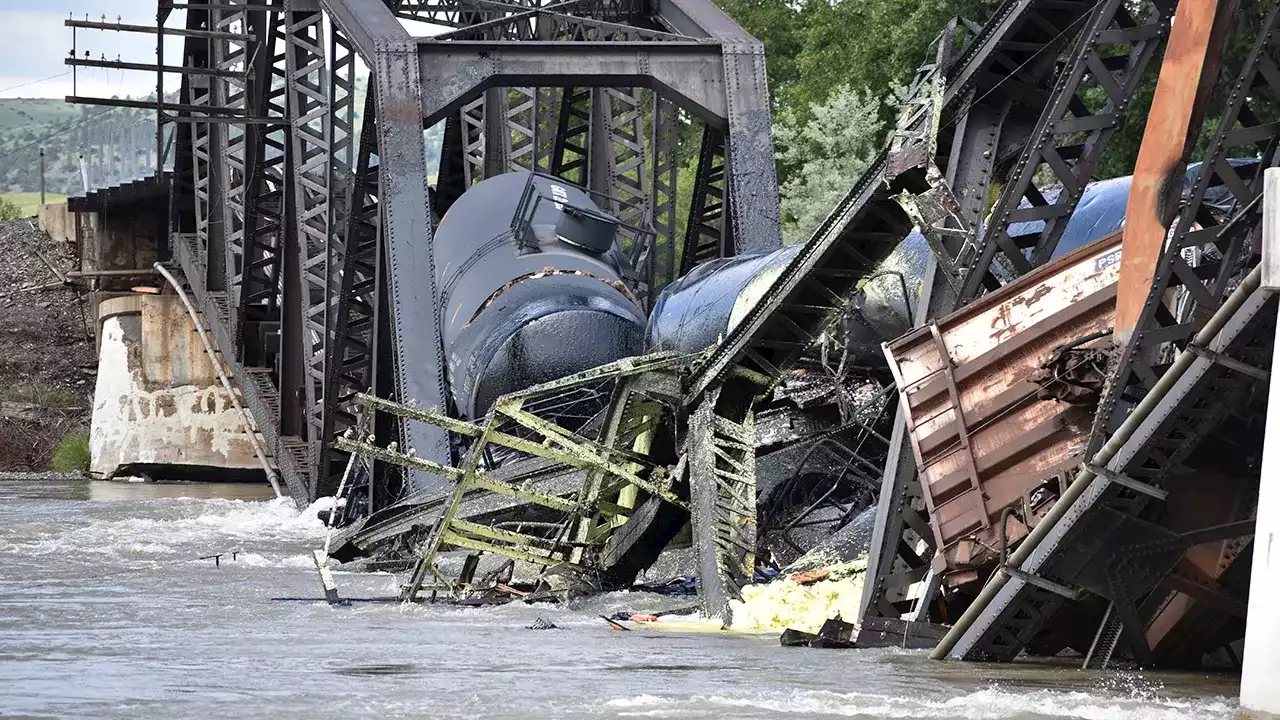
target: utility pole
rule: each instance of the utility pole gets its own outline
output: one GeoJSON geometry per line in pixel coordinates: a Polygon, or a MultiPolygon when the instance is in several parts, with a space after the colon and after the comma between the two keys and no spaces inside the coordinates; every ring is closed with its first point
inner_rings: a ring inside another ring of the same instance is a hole
{"type": "Polygon", "coordinates": [[[45,166],[45,149],[41,147],[39,155],[39,181],[40,205],[43,206],[46,201],[46,189],[45,166]]]}

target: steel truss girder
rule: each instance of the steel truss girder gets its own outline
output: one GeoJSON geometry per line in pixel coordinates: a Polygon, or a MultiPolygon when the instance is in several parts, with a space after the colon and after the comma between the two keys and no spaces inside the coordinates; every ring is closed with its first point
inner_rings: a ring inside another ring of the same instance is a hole
{"type": "MultiPolygon", "coordinates": [[[[1136,26],[1118,4],[1060,6],[1008,2],[962,51],[960,61],[953,65],[948,58],[961,23],[954,22],[937,41],[937,57],[930,57],[917,73],[912,95],[917,101],[906,105],[892,144],[892,171],[900,172],[924,164],[930,191],[914,197],[902,201],[934,248],[916,316],[921,321],[946,315],[966,298],[960,295],[962,280],[990,277],[991,257],[979,254],[974,244],[989,186],[1002,156],[1022,145],[1022,154],[1003,195],[1006,206],[1029,194],[1040,197],[1031,180],[1048,155],[1051,169],[1068,179],[1076,194],[1065,192],[1059,199],[1069,214],[1093,169],[1165,27],[1157,15],[1136,26]],[[1070,39],[1076,26],[1089,19],[1050,96],[1043,96],[1037,84],[1052,70],[1058,44],[1070,39]],[[1079,96],[1090,71],[1101,73],[1109,102],[1093,117],[1079,96]],[[1127,54],[1109,49],[1124,61],[1119,82],[1109,74],[1116,64],[1097,55],[1098,40],[1128,41],[1127,54]],[[1092,123],[1078,152],[1062,153],[1058,148],[1079,141],[1077,126],[1060,124],[1067,112],[1092,123]],[[1021,133],[1021,118],[1043,107],[1029,136],[1021,133]],[[949,103],[960,103],[955,120],[947,121],[949,103]],[[940,78],[949,67],[951,84],[942,90],[940,78]],[[1051,12],[1057,23],[1045,22],[1051,12]]],[[[915,458],[908,448],[905,421],[899,412],[886,465],[862,606],[864,616],[900,617],[907,586],[923,579],[934,550],[929,518],[917,479],[915,458]],[[924,542],[925,558],[917,555],[917,543],[924,542]]],[[[1066,222],[1048,222],[1040,236],[1030,262],[1037,265],[1047,260],[1066,222]]],[[[1006,231],[1011,218],[1006,216],[987,231],[1006,231]]]]}
{"type": "Polygon", "coordinates": [[[532,9],[469,25],[445,35],[435,36],[439,39],[459,40],[558,41],[665,41],[690,39],[685,35],[658,31],[638,26],[604,21],[542,9],[532,9]]]}
{"type": "Polygon", "coordinates": [[[559,6],[570,8],[575,14],[606,22],[633,22],[643,20],[649,12],[648,4],[634,0],[592,0],[588,2],[576,2],[571,5],[559,2],[546,2],[535,0],[531,2],[501,2],[497,0],[406,0],[400,3],[396,13],[397,17],[432,24],[463,28],[481,22],[509,22],[508,17],[530,17],[541,7],[549,8],[559,6]]]}
{"type": "Polygon", "coordinates": [[[730,120],[723,85],[726,77],[719,44],[697,41],[662,42],[561,42],[439,41],[425,39],[418,42],[423,75],[422,109],[428,125],[489,87],[539,85],[599,87],[646,87],[683,100],[684,105],[710,122],[722,125],[730,120]]]}
{"type": "MultiPolygon", "coordinates": [[[[1164,249],[1141,317],[1131,337],[1122,348],[1103,397],[1088,452],[1095,453],[1123,422],[1124,408],[1156,386],[1169,353],[1187,349],[1187,341],[1200,330],[1209,314],[1218,309],[1240,275],[1255,263],[1261,210],[1255,206],[1261,191],[1262,169],[1273,165],[1279,130],[1265,110],[1274,106],[1253,99],[1276,98],[1280,89],[1276,63],[1280,42],[1274,36],[1280,8],[1273,6],[1235,84],[1186,206],[1181,211],[1164,249]],[[1231,193],[1235,216],[1225,221],[1214,217],[1203,204],[1206,190],[1220,184],[1231,193]],[[1227,160],[1231,147],[1256,144],[1260,158],[1253,177],[1246,180],[1227,160]],[[1220,258],[1193,268],[1183,257],[1188,248],[1213,246],[1220,258]],[[1180,287],[1194,306],[1175,316],[1164,304],[1170,290],[1180,287]]],[[[1188,387],[1162,408],[1165,417],[1176,411],[1188,416],[1165,434],[1142,432],[1121,451],[1130,457],[1107,464],[1109,469],[1159,488],[1161,479],[1195,443],[1212,421],[1230,405],[1231,388],[1208,383],[1208,392],[1188,387]]],[[[1016,581],[1009,581],[952,651],[951,657],[1012,657],[1041,625],[1031,623],[1016,632],[1009,623],[1031,599],[1016,581]]],[[[1022,568],[1069,564],[1075,552],[1056,558],[1047,554],[1061,545],[1086,509],[1097,503],[1107,484],[1098,480],[1059,525],[1022,568]]],[[[1228,324],[1235,329],[1258,313],[1265,298],[1258,291],[1228,324]]],[[[1212,356],[1206,355],[1194,364],[1192,377],[1221,377],[1225,366],[1212,369],[1212,356]]],[[[1146,501],[1131,492],[1125,502],[1108,499],[1124,513],[1134,514],[1146,501]]],[[[1246,373],[1227,373],[1238,385],[1257,379],[1246,373]]],[[[1230,340],[1217,340],[1208,350],[1225,353],[1230,340]]],[[[1070,568],[1055,570],[1059,576],[1071,574],[1070,568]]]]}
{"type": "Polygon", "coordinates": [[[1153,9],[1143,21],[1134,21],[1122,0],[1107,0],[1093,11],[1086,23],[1052,93],[1051,100],[1030,136],[985,230],[976,258],[956,258],[965,271],[960,300],[970,300],[981,290],[998,288],[1001,282],[992,272],[993,261],[1019,276],[1048,261],[1110,139],[1123,122],[1124,113],[1151,60],[1168,33],[1168,17],[1158,9],[1153,9]],[[1010,229],[1013,224],[1037,220],[1045,223],[1039,233],[1028,237],[1011,237],[1010,229]],[[1091,111],[1084,98],[1088,87],[1101,87],[1107,100],[1097,112],[1091,111]],[[1061,192],[1050,202],[1040,189],[1044,185],[1061,185],[1061,192]],[[1037,173],[1046,173],[1052,178],[1048,183],[1036,181],[1037,173]]]}
{"type": "Polygon", "coordinates": [[[1280,22],[1280,6],[1268,14],[1254,47],[1232,89],[1228,103],[1196,179],[1189,201],[1178,215],[1139,320],[1121,355],[1103,398],[1091,446],[1098,444],[1104,431],[1108,433],[1119,423],[1115,410],[1125,394],[1140,396],[1159,379],[1155,367],[1161,360],[1158,351],[1167,342],[1180,348],[1219,305],[1231,288],[1231,280],[1257,252],[1263,168],[1273,165],[1280,133],[1273,104],[1253,100],[1254,93],[1280,99],[1280,39],[1274,31],[1280,22]],[[1227,220],[1215,219],[1204,205],[1205,193],[1214,186],[1227,189],[1236,216],[1227,220]],[[1229,151],[1242,145],[1254,145],[1260,157],[1251,176],[1244,176],[1229,163],[1229,151]],[[1165,292],[1178,286],[1195,305],[1176,318],[1164,306],[1165,292]],[[1192,267],[1183,256],[1188,247],[1215,247],[1221,260],[1192,267]]]}
{"type": "MultiPolygon", "coordinates": [[[[310,461],[300,440],[287,434],[289,410],[281,407],[278,384],[257,347],[250,358],[240,322],[243,317],[271,321],[281,305],[283,239],[291,236],[285,210],[292,187],[285,179],[288,159],[283,42],[285,15],[276,8],[246,10],[239,4],[213,9],[233,13],[223,25],[247,22],[260,46],[247,60],[241,48],[218,46],[229,41],[188,38],[184,53],[186,66],[209,69],[211,57],[224,66],[236,66],[241,81],[231,88],[226,73],[183,76],[179,100],[185,105],[211,105],[215,98],[252,108],[259,118],[276,120],[244,128],[214,129],[212,123],[179,121],[172,190],[170,241],[185,281],[190,287],[259,432],[265,440],[291,495],[302,502],[310,498],[310,461]],[[223,226],[234,227],[238,236],[229,248],[221,244],[223,226]],[[227,292],[239,293],[240,305],[233,304],[227,292]],[[229,153],[214,151],[227,139],[229,153]],[[219,205],[225,197],[229,204],[225,211],[219,205]]],[[[219,17],[210,18],[208,12],[191,10],[186,18],[189,25],[219,24],[219,17]]]]}
{"type": "MultiPolygon", "coordinates": [[[[691,383],[692,397],[705,390],[735,364],[757,374],[769,384],[777,381],[785,371],[821,333],[849,300],[858,280],[870,272],[910,230],[914,222],[892,198],[905,192],[916,196],[930,190],[930,175],[921,167],[894,175],[889,172],[887,153],[882,153],[841,201],[775,283],[773,292],[740,322],[691,383]]],[[[942,124],[960,120],[974,105],[973,96],[990,103],[1015,103],[1041,109],[1047,97],[1035,84],[1053,69],[1057,49],[1095,5],[1085,0],[1062,2],[1047,0],[1009,0],[969,45],[955,66],[954,74],[942,96],[942,124]]]]}
{"type": "MultiPolygon", "coordinates": [[[[445,395],[438,330],[423,334],[410,304],[436,301],[424,172],[417,158],[424,94],[439,83],[420,83],[422,46],[433,42],[452,53],[467,50],[466,42],[415,41],[379,0],[292,0],[271,13],[238,2],[215,10],[209,24],[231,33],[251,25],[253,40],[189,41],[195,66],[217,72],[208,92],[187,78],[183,89],[190,104],[244,111],[255,122],[187,123],[197,219],[195,245],[179,237],[186,274],[205,305],[225,355],[235,363],[247,395],[261,396],[273,451],[284,466],[301,461],[313,478],[302,496],[310,497],[333,484],[324,444],[351,423],[350,393],[372,386],[371,348],[381,343],[392,349],[395,386],[387,394],[443,407],[445,395]],[[358,55],[370,69],[380,152],[365,178],[354,157],[354,63],[358,55]],[[277,322],[282,345],[273,372],[271,351],[260,342],[277,322]],[[376,296],[379,274],[385,275],[391,307],[380,308],[376,296]],[[374,332],[380,312],[391,321],[390,335],[379,340],[374,332]],[[374,206],[381,222],[370,222],[374,206]]],[[[600,86],[674,87],[691,92],[610,94],[609,118],[595,133],[613,152],[595,155],[609,175],[608,191],[634,225],[655,229],[654,243],[637,248],[636,262],[654,290],[672,279],[675,269],[675,184],[678,101],[730,132],[724,185],[740,189],[744,207],[721,209],[742,226],[742,249],[768,249],[780,244],[761,47],[709,3],[683,0],[663,6],[680,17],[664,21],[661,8],[624,3],[577,3],[570,14],[540,8],[531,32],[554,43],[518,43],[500,69],[480,82],[511,81],[522,51],[551,65],[531,71],[543,80],[571,45],[573,73],[599,73],[563,92],[544,80],[488,93],[506,106],[478,126],[496,152],[479,153],[489,165],[472,178],[524,165],[588,174],[592,127],[585,123],[581,154],[555,130],[574,117],[575,101],[600,86]],[[584,50],[599,55],[599,68],[581,68],[584,50]],[[652,128],[641,122],[642,114],[653,99],[652,128]],[[686,93],[704,100],[690,105],[686,93]]],[[[461,25],[498,21],[476,32],[500,38],[529,7],[479,0],[456,4],[461,25]]],[[[426,427],[400,439],[422,455],[451,460],[444,435],[426,427]]],[[[446,136],[455,139],[462,123],[449,121],[446,136]]]]}
{"type": "Polygon", "coordinates": [[[720,41],[527,43],[420,40],[423,76],[432,78],[423,87],[423,113],[429,123],[444,117],[493,86],[640,87],[652,89],[714,125],[728,128],[726,181],[743,202],[728,205],[739,251],[767,251],[780,246],[777,182],[772,159],[772,141],[763,67],[763,53],[758,44],[720,41]]]}
{"type": "Polygon", "coordinates": [[[664,392],[657,375],[676,383],[689,358],[666,353],[621,361],[499,398],[488,418],[476,423],[456,420],[441,412],[420,409],[363,394],[356,397],[365,418],[376,410],[410,421],[428,424],[464,438],[470,445],[466,460],[457,468],[414,456],[396,447],[380,447],[363,436],[338,438],[337,447],[363,457],[436,474],[453,485],[430,533],[417,549],[419,560],[407,594],[411,600],[431,574],[451,589],[458,590],[457,584],[444,577],[435,564],[436,553],[450,546],[498,554],[544,566],[567,562],[578,571],[599,570],[599,551],[620,519],[625,519],[628,510],[621,489],[631,485],[680,508],[689,507],[672,489],[678,474],[662,467],[647,467],[640,461],[663,403],[650,395],[677,396],[678,392],[664,392]],[[464,495],[475,490],[484,490],[565,514],[565,534],[554,540],[497,529],[458,517],[464,495]],[[490,448],[498,447],[584,471],[581,488],[565,497],[503,482],[480,465],[490,448]],[[614,411],[600,431],[598,439],[565,430],[537,413],[563,402],[586,387],[613,382],[614,411]]]}
{"type": "MultiPolygon", "coordinates": [[[[1160,488],[1168,474],[1176,469],[1200,440],[1228,414],[1245,402],[1256,379],[1214,363],[1198,356],[1174,383],[1163,400],[1107,463],[1106,468],[1160,488]]],[[[1020,570],[1066,584],[1118,549],[1110,546],[1117,519],[1132,517],[1150,501],[1148,497],[1097,476],[1021,565],[1020,570]]],[[[1017,576],[1011,577],[970,625],[961,633],[948,654],[951,659],[1011,660],[1043,628],[1063,602],[1062,598],[1039,589],[1017,576]]],[[[1249,353],[1264,363],[1269,352],[1270,324],[1274,319],[1274,297],[1269,291],[1254,289],[1207,345],[1216,352],[1249,353]]],[[[1109,570],[1107,594],[1119,602],[1131,603],[1160,579],[1143,571],[1128,579],[1109,570]],[[1135,580],[1143,586],[1128,587],[1135,580]]]]}

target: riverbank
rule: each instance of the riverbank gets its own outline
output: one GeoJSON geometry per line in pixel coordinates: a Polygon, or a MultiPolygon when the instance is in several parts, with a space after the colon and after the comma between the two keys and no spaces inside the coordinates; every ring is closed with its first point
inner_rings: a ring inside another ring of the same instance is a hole
{"type": "Polygon", "coordinates": [[[89,418],[96,375],[96,356],[87,302],[70,286],[63,285],[66,272],[77,267],[72,247],[50,238],[27,219],[0,222],[0,318],[0,471],[42,471],[48,469],[59,447],[68,438],[62,468],[79,460],[80,450],[87,464],[89,418]]]}

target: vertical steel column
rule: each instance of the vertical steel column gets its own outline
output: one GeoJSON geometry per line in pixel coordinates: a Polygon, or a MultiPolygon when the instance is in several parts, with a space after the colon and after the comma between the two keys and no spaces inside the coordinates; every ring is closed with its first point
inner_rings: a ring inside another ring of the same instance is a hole
{"type": "Polygon", "coordinates": [[[699,580],[699,595],[704,615],[731,624],[730,600],[740,597],[740,589],[750,583],[754,573],[757,526],[754,423],[749,403],[750,392],[740,392],[745,388],[717,386],[710,388],[690,415],[687,447],[691,519],[699,580]]]}
{"type": "Polygon", "coordinates": [[[507,103],[504,109],[505,129],[503,136],[503,148],[507,170],[537,170],[535,149],[537,141],[537,127],[536,104],[539,88],[535,87],[512,87],[499,89],[506,94],[507,103]]]}
{"type": "MultiPolygon", "coordinates": [[[[226,284],[228,334],[236,344],[237,357],[244,347],[240,336],[241,318],[239,313],[246,229],[248,223],[246,193],[249,180],[248,151],[259,129],[252,124],[225,122],[217,123],[215,131],[222,150],[220,159],[224,194],[223,220],[226,284]]],[[[213,67],[233,75],[212,77],[214,105],[243,113],[250,110],[248,101],[249,59],[255,47],[261,47],[262,37],[253,41],[230,39],[215,39],[210,41],[213,46],[213,67]]],[[[211,28],[223,32],[249,34],[248,13],[233,0],[226,8],[210,10],[211,28]]]]}
{"type": "MultiPolygon", "coordinates": [[[[202,272],[198,278],[187,278],[193,282],[198,282],[200,290],[220,291],[224,289],[225,275],[222,210],[223,189],[221,174],[221,155],[213,123],[194,121],[191,128],[192,163],[195,205],[195,226],[196,240],[202,272]]],[[[195,75],[190,78],[190,104],[200,106],[215,106],[214,89],[209,76],[195,75]]],[[[188,41],[188,62],[195,68],[210,68],[209,41],[188,41]]],[[[193,11],[188,13],[188,26],[198,27],[210,18],[208,12],[193,11]]]]}
{"type": "Polygon", "coordinates": [[[466,162],[464,155],[463,124],[462,112],[450,113],[444,121],[441,155],[437,176],[434,212],[442,217],[456,200],[468,188],[466,162]]]}
{"type": "Polygon", "coordinates": [[[327,346],[324,421],[324,446],[318,485],[320,494],[335,492],[345,466],[345,455],[330,445],[345,430],[357,424],[353,399],[356,393],[369,392],[373,385],[374,360],[377,341],[378,288],[380,268],[378,220],[377,93],[371,79],[364,105],[354,179],[347,195],[348,213],[341,256],[334,256],[339,265],[336,279],[339,284],[329,313],[330,340],[327,346]]]}
{"type": "Polygon", "coordinates": [[[303,414],[312,468],[313,495],[323,427],[321,414],[324,376],[325,307],[328,284],[327,260],[330,237],[330,196],[332,152],[332,116],[324,33],[324,17],[317,0],[285,0],[288,19],[288,88],[291,125],[294,196],[293,214],[298,236],[298,269],[300,285],[296,308],[285,309],[301,330],[299,352],[303,361],[302,397],[303,414]]]}
{"type": "Polygon", "coordinates": [[[765,252],[781,247],[780,198],[774,159],[770,106],[768,94],[763,45],[754,39],[724,39],[722,45],[728,113],[728,129],[725,159],[728,209],[736,249],[743,253],[765,252]]]}
{"type": "Polygon", "coordinates": [[[648,254],[645,270],[650,290],[650,298],[654,298],[668,284],[676,279],[676,247],[678,243],[676,226],[677,182],[679,166],[679,114],[675,104],[655,90],[652,94],[653,101],[651,143],[651,176],[647,223],[653,227],[655,234],[653,246],[648,254]]]}
{"type": "MultiPolygon", "coordinates": [[[[344,29],[336,21],[328,24],[329,48],[328,111],[330,115],[329,139],[328,190],[329,196],[324,268],[327,276],[324,292],[323,339],[318,348],[323,375],[314,404],[308,407],[309,424],[320,431],[310,438],[315,466],[313,472],[314,496],[324,496],[336,491],[341,471],[332,471],[333,454],[329,445],[334,437],[335,419],[331,416],[336,407],[338,366],[344,358],[336,333],[340,330],[338,316],[341,308],[346,309],[354,273],[348,265],[348,239],[351,202],[364,199],[353,195],[355,179],[352,175],[353,152],[355,68],[356,54],[344,29]]],[[[366,97],[366,106],[372,105],[366,97]]]]}
{"type": "Polygon", "coordinates": [[[589,184],[590,136],[593,91],[589,88],[565,87],[561,95],[551,162],[551,173],[584,187],[589,184]]]}
{"type": "MultiPolygon", "coordinates": [[[[589,187],[605,194],[608,202],[596,197],[597,204],[607,204],[606,208],[625,225],[641,227],[647,219],[649,199],[648,183],[650,179],[645,170],[640,92],[634,88],[622,89],[608,87],[595,90],[593,99],[592,154],[592,169],[589,187]]],[[[621,246],[632,267],[641,273],[641,278],[647,282],[640,261],[648,249],[643,245],[648,238],[625,226],[618,231],[621,246]]]]}
{"type": "MultiPolygon", "coordinates": [[[[420,67],[416,41],[396,23],[394,36],[382,36],[371,71],[376,79],[379,174],[379,207],[382,245],[385,251],[392,353],[396,397],[402,401],[416,400],[423,407],[447,408],[444,358],[438,310],[439,300],[426,181],[420,67]]],[[[423,423],[402,423],[400,429],[401,448],[412,448],[420,458],[451,465],[451,451],[446,431],[423,423]]],[[[407,481],[414,491],[441,487],[443,479],[418,471],[409,471],[407,481]]]]}
{"type": "Polygon", "coordinates": [[[486,159],[487,155],[486,140],[486,120],[488,105],[488,95],[487,93],[463,105],[459,115],[462,139],[464,188],[468,188],[486,177],[486,159]]]}
{"type": "Polygon", "coordinates": [[[499,87],[486,90],[483,97],[483,166],[485,179],[505,173],[511,168],[508,163],[511,153],[511,139],[507,129],[507,118],[509,111],[509,88],[499,87]]]}
{"type": "MultiPolygon", "coordinates": [[[[275,10],[251,17],[251,28],[262,36],[252,63],[250,96],[261,117],[274,119],[274,123],[253,128],[255,138],[250,148],[252,155],[248,160],[251,173],[246,202],[246,228],[240,301],[241,315],[246,323],[279,321],[281,268],[285,207],[285,187],[292,179],[286,179],[284,168],[289,148],[287,93],[287,44],[284,39],[286,16],[280,10],[282,2],[277,0],[275,10]]],[[[246,341],[246,364],[265,368],[269,363],[266,349],[246,341]]]]}
{"type": "Polygon", "coordinates": [[[534,106],[534,133],[533,164],[538,171],[550,173],[553,169],[553,160],[558,126],[557,115],[562,89],[553,87],[536,87],[535,91],[534,106]]]}
{"type": "Polygon", "coordinates": [[[694,183],[691,205],[681,255],[680,275],[686,274],[697,264],[716,258],[736,255],[732,224],[725,221],[725,206],[729,189],[725,183],[724,134],[707,124],[703,131],[694,183]]]}

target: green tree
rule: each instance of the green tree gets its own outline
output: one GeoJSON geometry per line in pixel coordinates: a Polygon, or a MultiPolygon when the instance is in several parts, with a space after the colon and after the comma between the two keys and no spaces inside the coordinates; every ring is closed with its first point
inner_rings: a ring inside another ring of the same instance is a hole
{"type": "MultiPolygon", "coordinates": [[[[888,103],[870,92],[842,86],[836,88],[826,101],[809,107],[804,115],[785,109],[775,117],[774,134],[780,176],[787,178],[781,181],[782,218],[784,241],[789,244],[805,241],[835,206],[874,158],[881,146],[886,124],[883,119],[888,103]]],[[[892,100],[898,92],[887,93],[892,100]]]]}
{"type": "Polygon", "coordinates": [[[906,82],[925,58],[930,45],[951,18],[959,15],[980,23],[986,22],[1000,0],[717,0],[723,9],[765,45],[769,80],[776,107],[791,108],[804,117],[808,108],[824,103],[837,87],[867,88],[874,95],[888,91],[892,86],[906,82]]]}
{"type": "Polygon", "coordinates": [[[9,199],[4,197],[0,197],[0,221],[15,220],[21,218],[23,214],[21,209],[16,203],[9,199]]]}

